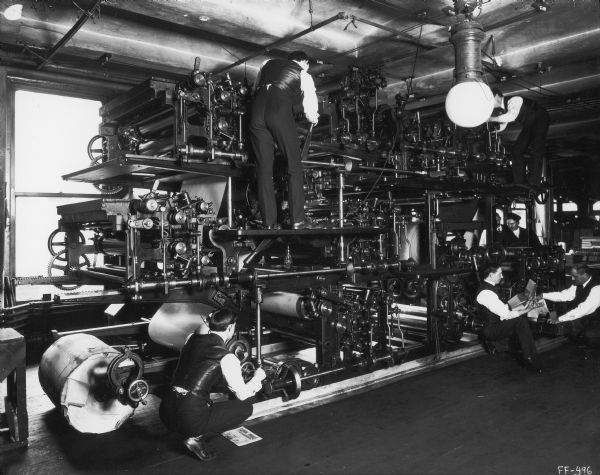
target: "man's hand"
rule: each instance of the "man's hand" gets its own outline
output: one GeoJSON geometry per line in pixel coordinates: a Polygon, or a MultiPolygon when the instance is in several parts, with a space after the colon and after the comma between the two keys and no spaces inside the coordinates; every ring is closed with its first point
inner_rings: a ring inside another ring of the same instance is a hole
{"type": "Polygon", "coordinates": [[[557,312],[551,312],[550,315],[549,320],[548,318],[547,323],[552,324],[556,324],[561,323],[559,320],[559,318],[556,313],[557,312]]]}
{"type": "Polygon", "coordinates": [[[262,367],[260,367],[256,369],[254,373],[254,378],[256,378],[260,381],[264,381],[262,380],[266,379],[266,374],[262,367]]]}
{"type": "Polygon", "coordinates": [[[317,125],[319,117],[319,115],[317,114],[314,116],[305,115],[307,120],[314,125],[317,125]]]}

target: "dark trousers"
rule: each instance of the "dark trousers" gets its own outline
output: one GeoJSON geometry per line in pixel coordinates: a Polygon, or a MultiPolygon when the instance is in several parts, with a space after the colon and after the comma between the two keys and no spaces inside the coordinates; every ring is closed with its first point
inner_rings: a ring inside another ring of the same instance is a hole
{"type": "Polygon", "coordinates": [[[595,315],[580,318],[567,323],[567,333],[572,340],[578,343],[582,343],[594,345],[600,345],[600,317],[595,315]]]}
{"type": "Polygon", "coordinates": [[[527,162],[527,166],[529,170],[528,177],[529,184],[534,185],[539,185],[541,181],[544,162],[545,143],[549,125],[549,115],[545,109],[539,109],[536,113],[532,115],[532,118],[524,123],[521,131],[513,147],[511,154],[514,182],[520,184],[525,184],[526,168],[526,164],[524,158],[525,151],[530,147],[530,154],[527,162]]]}
{"type": "Polygon", "coordinates": [[[170,389],[163,398],[159,410],[160,418],[167,428],[186,437],[195,437],[201,435],[209,437],[240,426],[246,419],[252,415],[253,407],[250,402],[235,399],[213,404],[202,397],[195,396],[190,393],[184,396],[170,389]]]}
{"type": "Polygon", "coordinates": [[[249,129],[252,148],[256,158],[257,170],[257,182],[259,206],[264,225],[271,226],[277,224],[277,209],[273,181],[274,143],[276,144],[287,162],[288,190],[288,199],[291,223],[298,223],[304,221],[304,198],[303,183],[304,179],[299,139],[297,135],[291,100],[285,92],[274,86],[260,88],[253,102],[249,129]]]}
{"type": "Polygon", "coordinates": [[[493,341],[503,339],[509,337],[516,336],[518,340],[525,359],[534,358],[537,354],[537,352],[526,314],[517,318],[490,323],[485,325],[483,331],[483,336],[487,339],[493,341]]]}

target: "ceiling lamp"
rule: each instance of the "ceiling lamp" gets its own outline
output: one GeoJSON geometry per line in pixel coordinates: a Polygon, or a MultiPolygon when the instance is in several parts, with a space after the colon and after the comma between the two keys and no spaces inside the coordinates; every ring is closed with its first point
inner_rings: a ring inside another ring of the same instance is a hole
{"type": "Polygon", "coordinates": [[[451,121],[459,126],[468,128],[478,126],[487,121],[493,111],[494,99],[490,87],[484,82],[481,58],[481,44],[485,36],[482,26],[477,22],[472,20],[473,9],[480,6],[479,2],[455,1],[455,7],[459,22],[452,27],[450,41],[453,45],[455,50],[455,84],[447,94],[445,104],[446,112],[451,121]]]}
{"type": "Polygon", "coordinates": [[[23,5],[20,3],[16,3],[6,8],[3,13],[4,16],[7,20],[12,21],[18,20],[21,18],[22,14],[23,5]]]}

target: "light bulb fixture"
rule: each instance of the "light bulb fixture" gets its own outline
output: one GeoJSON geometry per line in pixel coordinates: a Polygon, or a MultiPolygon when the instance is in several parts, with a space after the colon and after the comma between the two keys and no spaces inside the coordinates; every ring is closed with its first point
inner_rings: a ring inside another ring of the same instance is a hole
{"type": "Polygon", "coordinates": [[[23,5],[20,3],[15,3],[4,10],[3,14],[6,19],[10,21],[14,21],[18,20],[22,17],[22,13],[23,5]]]}
{"type": "Polygon", "coordinates": [[[482,26],[468,17],[462,17],[463,20],[452,27],[450,41],[455,49],[455,84],[447,94],[445,104],[446,112],[451,121],[461,127],[469,128],[479,126],[489,118],[493,110],[494,104],[494,98],[491,90],[484,80],[481,59],[481,43],[485,36],[482,26]]]}

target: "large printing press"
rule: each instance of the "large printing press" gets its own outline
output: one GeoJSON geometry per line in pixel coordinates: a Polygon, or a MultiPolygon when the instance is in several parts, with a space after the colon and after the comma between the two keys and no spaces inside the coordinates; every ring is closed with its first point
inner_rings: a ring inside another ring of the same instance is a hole
{"type": "MultiPolygon", "coordinates": [[[[165,383],[188,333],[206,328],[205,317],[215,309],[227,305],[240,311],[239,335],[229,345],[240,358],[247,376],[260,364],[269,374],[262,397],[295,398],[304,390],[405,361],[477,343],[478,324],[474,301],[480,267],[501,262],[507,279],[502,289],[507,297],[522,291],[529,278],[537,282],[539,291],[558,287],[564,279],[564,250],[551,244],[546,228],[542,247],[504,248],[497,241],[500,217],[518,207],[530,228],[548,221],[550,187],[531,188],[509,184],[510,158],[496,133],[486,127],[460,130],[435,111],[406,112],[406,97],[397,96],[393,105],[381,103],[379,95],[387,84],[381,72],[351,68],[339,88],[322,101],[320,123],[310,132],[299,122],[305,169],[306,214],[315,226],[311,229],[261,229],[246,128],[252,85],[233,82],[229,76],[215,77],[195,69],[184,82],[153,78],[102,106],[100,133],[89,141],[90,167],[65,175],[65,179],[92,183],[103,193],[101,198],[58,207],[59,227],[47,240],[51,258],[48,277],[16,278],[15,286],[51,282],[67,293],[39,303],[40,308],[116,304],[130,319],[115,325],[66,332],[45,352],[39,369],[42,385],[56,405],[70,406],[69,421],[80,430],[100,431],[117,427],[149,393],[151,384],[165,383]],[[101,290],[77,294],[78,286],[101,285],[101,290]],[[126,339],[128,344],[109,346],[104,342],[115,336],[126,339]],[[74,362],[78,360],[77,375],[67,379],[74,362]]],[[[286,219],[285,179],[275,177],[282,221],[286,219]]],[[[3,310],[4,321],[23,317],[18,305],[3,310]]]]}

